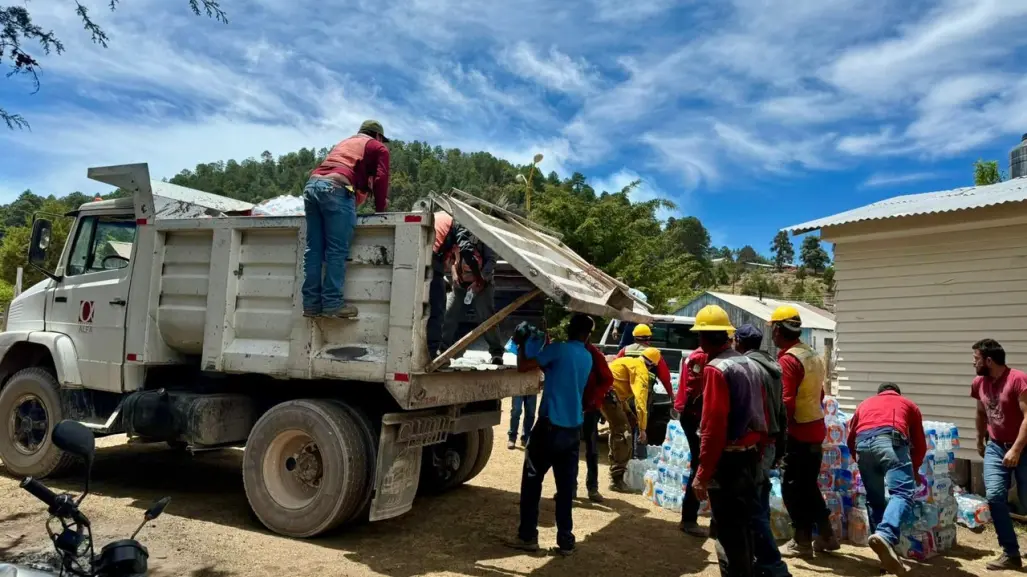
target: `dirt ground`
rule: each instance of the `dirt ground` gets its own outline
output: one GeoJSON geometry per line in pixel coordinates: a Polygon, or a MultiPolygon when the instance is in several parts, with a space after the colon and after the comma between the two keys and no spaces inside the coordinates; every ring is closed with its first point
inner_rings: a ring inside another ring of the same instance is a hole
{"type": "MultiPolygon", "coordinates": [[[[241,450],[230,450],[188,455],[177,454],[157,446],[127,445],[121,436],[100,440],[92,492],[82,506],[92,520],[98,545],[130,535],[150,503],[167,494],[173,499],[165,514],[139,535],[150,551],[151,576],[248,577],[327,575],[410,577],[419,575],[488,577],[509,576],[554,577],[719,575],[711,545],[683,535],[677,530],[675,515],[652,506],[640,496],[608,494],[603,506],[578,500],[573,514],[579,546],[574,557],[522,554],[503,545],[517,530],[519,480],[523,451],[505,449],[505,424],[496,430],[496,445],[490,465],[470,484],[442,496],[419,498],[411,512],[397,519],[352,528],[321,538],[301,542],[269,534],[249,511],[240,476],[241,450]]],[[[18,480],[0,474],[0,560],[38,559],[49,547],[44,528],[46,516],[39,502],[18,488],[18,480]]],[[[985,574],[984,564],[998,547],[992,530],[977,535],[960,527],[957,548],[946,556],[915,566],[913,575],[959,577],[985,574]]],[[[823,574],[878,577],[878,566],[869,549],[845,546],[839,554],[789,562],[795,577],[823,574]]],[[[543,499],[539,538],[544,548],[556,544],[552,499],[543,499]]],[[[51,484],[56,488],[79,492],[76,474],[51,484]]],[[[601,485],[609,483],[604,461],[601,467],[601,485]]],[[[556,494],[551,478],[544,495],[556,494]]]]}

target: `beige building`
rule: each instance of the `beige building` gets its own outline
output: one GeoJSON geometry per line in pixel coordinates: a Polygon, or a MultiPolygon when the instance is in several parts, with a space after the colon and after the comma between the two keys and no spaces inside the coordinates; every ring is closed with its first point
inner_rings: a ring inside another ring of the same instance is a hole
{"type": "Polygon", "coordinates": [[[995,338],[1005,347],[1009,365],[1027,370],[1027,177],[992,185],[897,197],[786,229],[796,234],[819,230],[824,240],[835,244],[837,361],[840,403],[848,411],[875,392],[880,382],[893,381],[920,406],[926,420],[955,422],[960,430],[962,448],[957,456],[976,460],[975,403],[969,396],[973,373],[971,344],[982,338],[995,338]]]}

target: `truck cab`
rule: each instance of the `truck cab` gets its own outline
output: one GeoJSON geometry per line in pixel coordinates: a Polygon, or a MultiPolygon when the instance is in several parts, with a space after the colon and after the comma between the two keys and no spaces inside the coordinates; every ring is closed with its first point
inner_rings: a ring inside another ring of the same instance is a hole
{"type": "MultiPolygon", "coordinates": [[[[666,426],[671,419],[676,419],[677,415],[673,408],[673,399],[679,386],[682,363],[699,346],[697,333],[691,332],[695,318],[670,315],[654,315],[653,320],[649,325],[652,331],[652,346],[659,349],[671,373],[671,391],[667,391],[661,382],[652,373],[650,380],[650,397],[649,420],[647,428],[648,444],[655,445],[662,444],[666,431],[666,426]]],[[[616,321],[611,321],[606,328],[599,342],[599,348],[608,358],[612,358],[620,352],[619,334],[614,338],[616,321]]]]}
{"type": "Polygon", "coordinates": [[[469,481],[487,465],[493,445],[492,427],[499,423],[501,398],[538,393],[541,375],[469,356],[451,364],[487,327],[501,323],[522,306],[544,296],[572,311],[639,322],[651,321],[648,307],[631,296],[629,288],[588,264],[545,228],[458,190],[419,201],[412,212],[359,216],[351,245],[344,295],[361,310],[357,319],[307,318],[302,315],[301,294],[306,227],[302,216],[251,216],[251,204],[150,179],[146,164],[90,168],[89,177],[128,192],[125,198],[88,203],[64,216],[36,215],[27,262],[47,276],[12,301],[0,339],[0,440],[0,457],[11,474],[39,477],[53,475],[70,465],[73,459],[54,445],[49,435],[60,419],[78,420],[99,435],[127,434],[131,443],[162,443],[190,452],[244,445],[242,472],[247,498],[258,519],[272,531],[292,537],[310,537],[351,522],[387,519],[409,511],[418,492],[445,490],[469,481]],[[489,246],[532,287],[434,359],[425,341],[435,211],[444,210],[489,246]],[[70,225],[65,246],[53,246],[54,230],[70,225]]]}

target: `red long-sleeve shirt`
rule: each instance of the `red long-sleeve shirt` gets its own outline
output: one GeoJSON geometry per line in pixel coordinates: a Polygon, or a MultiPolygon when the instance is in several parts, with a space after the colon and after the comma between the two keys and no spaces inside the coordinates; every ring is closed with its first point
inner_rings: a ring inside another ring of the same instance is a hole
{"type": "MultiPolygon", "coordinates": [[[[743,447],[760,444],[763,436],[759,432],[749,431],[736,440],[730,442],[727,438],[727,426],[731,405],[729,386],[722,372],[709,364],[705,364],[702,373],[703,407],[701,420],[699,469],[696,474],[697,479],[708,482],[714,474],[722,454],[726,446],[738,446],[743,447]]],[[[725,346],[719,350],[709,352],[709,359],[714,358],[729,347],[725,346]]]]}
{"type": "MultiPolygon", "coordinates": [[[[826,435],[826,426],[823,419],[801,424],[795,421],[796,402],[799,386],[805,376],[805,370],[801,363],[796,357],[785,352],[799,341],[795,341],[781,348],[778,354],[778,360],[782,370],[782,399],[785,406],[788,418],[788,426],[787,431],[789,437],[801,442],[818,444],[823,442],[826,435]]],[[[820,401],[823,401],[825,391],[821,390],[820,401]]]]}
{"type": "MultiPolygon", "coordinates": [[[[670,372],[667,364],[661,355],[660,361],[656,368],[656,375],[659,381],[662,383],[669,394],[672,390],[670,372]]],[[[617,353],[616,358],[621,358],[625,356],[627,347],[624,347],[617,353]]]]}
{"type": "Polygon", "coordinates": [[[600,350],[591,343],[587,343],[585,347],[592,356],[592,367],[583,396],[583,407],[585,412],[598,411],[602,405],[605,397],[612,387],[613,383],[613,376],[605,357],[600,350]]]}
{"type": "Polygon", "coordinates": [[[856,440],[859,433],[885,427],[893,428],[905,436],[910,441],[910,456],[914,471],[919,470],[927,450],[921,411],[915,403],[893,391],[885,391],[864,401],[858,406],[849,423],[847,444],[854,455],[856,451],[856,440]]]}
{"type": "Polygon", "coordinates": [[[374,139],[369,139],[365,145],[364,156],[354,169],[344,166],[320,166],[312,171],[313,175],[326,176],[332,174],[340,174],[348,180],[356,191],[369,191],[369,177],[373,177],[373,192],[376,212],[386,212],[390,175],[390,152],[385,145],[374,139]]]}
{"type": "Polygon", "coordinates": [[[702,370],[707,361],[707,355],[701,348],[697,348],[686,358],[682,362],[679,374],[679,387],[675,395],[674,408],[678,413],[684,412],[688,400],[696,398],[701,395],[703,382],[702,375],[702,370]]]}

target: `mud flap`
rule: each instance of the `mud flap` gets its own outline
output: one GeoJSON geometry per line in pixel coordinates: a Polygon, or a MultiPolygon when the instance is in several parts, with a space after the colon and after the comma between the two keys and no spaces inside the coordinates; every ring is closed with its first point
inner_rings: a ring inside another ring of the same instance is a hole
{"type": "Polygon", "coordinates": [[[423,447],[445,441],[454,425],[455,419],[449,415],[406,413],[390,413],[383,416],[375,478],[374,494],[368,519],[373,522],[396,517],[410,511],[417,492],[420,477],[423,447]]]}

